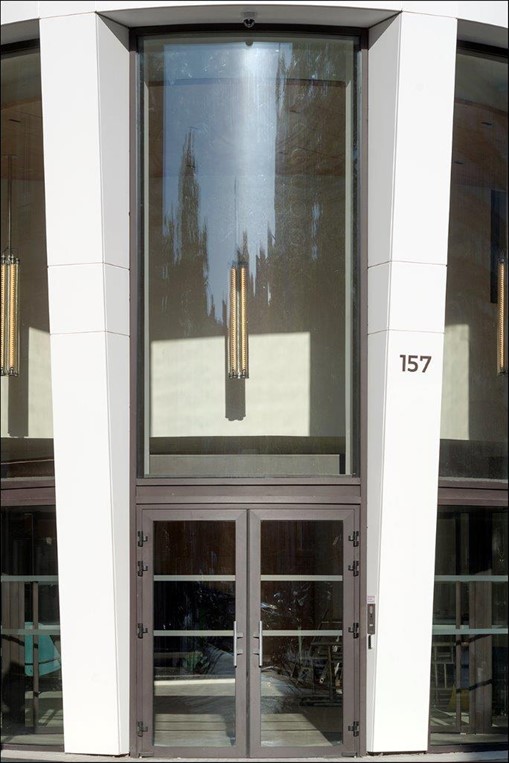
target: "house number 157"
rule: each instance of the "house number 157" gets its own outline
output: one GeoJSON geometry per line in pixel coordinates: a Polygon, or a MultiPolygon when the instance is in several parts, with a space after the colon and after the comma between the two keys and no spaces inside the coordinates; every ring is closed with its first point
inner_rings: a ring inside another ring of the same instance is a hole
{"type": "Polygon", "coordinates": [[[432,356],[419,355],[407,355],[403,354],[399,356],[402,361],[402,372],[416,372],[420,371],[424,374],[426,372],[430,363],[432,356]]]}

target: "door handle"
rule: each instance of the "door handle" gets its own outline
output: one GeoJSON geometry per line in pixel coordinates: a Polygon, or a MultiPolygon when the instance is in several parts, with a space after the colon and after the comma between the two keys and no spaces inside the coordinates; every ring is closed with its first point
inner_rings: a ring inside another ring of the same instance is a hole
{"type": "Polygon", "coordinates": [[[254,634],[254,638],[259,638],[259,647],[258,651],[255,651],[254,654],[257,654],[259,658],[258,660],[258,664],[260,668],[263,666],[263,631],[262,622],[260,619],[259,624],[258,634],[254,634]]]}
{"type": "Polygon", "coordinates": [[[233,665],[235,669],[237,666],[237,654],[243,654],[243,650],[237,648],[237,641],[239,638],[243,638],[244,634],[237,631],[237,623],[238,622],[234,621],[233,628],[233,665]]]}

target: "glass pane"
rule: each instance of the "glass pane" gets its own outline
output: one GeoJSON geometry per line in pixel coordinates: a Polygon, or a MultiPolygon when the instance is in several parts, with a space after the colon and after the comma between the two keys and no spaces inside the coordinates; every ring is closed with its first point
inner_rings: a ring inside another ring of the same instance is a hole
{"type": "Polygon", "coordinates": [[[438,520],[432,658],[431,663],[431,741],[436,745],[488,741],[507,741],[507,635],[508,631],[507,608],[508,578],[507,551],[508,529],[506,509],[461,508],[439,510],[438,520]]]}
{"type": "Polygon", "coordinates": [[[37,510],[21,508],[2,510],[2,576],[2,743],[45,745],[63,744],[63,720],[60,633],[57,560],[56,527],[54,509],[37,510]]]}
{"type": "Polygon", "coordinates": [[[245,35],[149,38],[142,42],[142,79],[144,167],[145,343],[145,432],[144,473],[186,476],[324,475],[355,474],[357,384],[355,231],[356,123],[356,39],[343,38],[284,37],[251,33],[245,35]]]}
{"type": "Polygon", "coordinates": [[[507,301],[507,60],[460,52],[457,57],[446,308],[442,408],[440,473],[444,476],[474,478],[507,479],[507,317],[502,310],[507,301]]]}
{"type": "Polygon", "coordinates": [[[1,258],[2,297],[1,386],[1,477],[54,475],[49,320],[46,249],[41,90],[39,49],[31,48],[2,55],[1,62],[1,258]]]}
{"type": "Polygon", "coordinates": [[[154,744],[163,746],[214,747],[230,746],[235,743],[235,673],[233,653],[234,622],[236,617],[235,598],[235,522],[185,521],[155,522],[154,542],[154,744]]]}
{"type": "Polygon", "coordinates": [[[334,746],[342,743],[343,656],[343,522],[325,521],[263,521],[261,527],[261,621],[263,640],[263,660],[261,678],[261,742],[263,746],[334,746]]]}

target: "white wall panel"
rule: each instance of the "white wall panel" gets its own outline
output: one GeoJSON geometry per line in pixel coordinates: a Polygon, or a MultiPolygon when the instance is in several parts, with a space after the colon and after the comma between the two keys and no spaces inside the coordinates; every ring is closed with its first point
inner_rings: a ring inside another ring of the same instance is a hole
{"type": "Polygon", "coordinates": [[[47,249],[49,266],[56,265],[102,262],[101,181],[98,126],[99,110],[97,89],[96,15],[89,14],[45,19],[41,21],[41,70],[43,109],[43,124],[47,218],[52,224],[47,224],[47,249]],[[53,215],[53,199],[59,199],[57,204],[53,215]]]}
{"type": "Polygon", "coordinates": [[[389,261],[375,266],[369,267],[368,272],[368,292],[369,296],[368,305],[368,333],[374,333],[381,331],[386,331],[389,327],[389,300],[391,271],[392,267],[389,261]]]}
{"type": "Polygon", "coordinates": [[[127,335],[129,332],[129,302],[128,298],[129,290],[129,273],[128,269],[110,265],[104,265],[104,271],[103,276],[104,280],[105,302],[105,325],[108,332],[127,335]]]}
{"type": "Polygon", "coordinates": [[[41,19],[41,56],[46,193],[46,214],[50,293],[50,315],[54,417],[54,437],[62,647],[65,748],[66,752],[116,755],[129,752],[129,570],[129,349],[128,326],[129,285],[128,270],[128,147],[129,113],[128,86],[129,57],[126,31],[92,13],[41,19]]]}
{"type": "Polygon", "coordinates": [[[435,331],[443,333],[444,329],[445,305],[446,271],[445,265],[433,265],[417,263],[394,261],[391,266],[389,329],[403,331],[435,331]]]}
{"type": "Polygon", "coordinates": [[[370,267],[391,260],[392,226],[387,224],[391,217],[393,202],[393,182],[395,167],[395,149],[396,135],[394,127],[397,114],[397,88],[399,73],[399,59],[401,16],[379,24],[370,31],[368,113],[368,124],[370,129],[370,145],[376,145],[376,150],[369,152],[369,163],[370,181],[368,185],[368,202],[369,216],[368,239],[368,260],[370,267]],[[376,133],[371,132],[376,124],[376,133]]]}
{"type": "Polygon", "coordinates": [[[39,2],[30,0],[26,0],[23,2],[15,1],[5,2],[1,2],[1,21],[2,25],[25,21],[28,20],[37,19],[39,14],[39,2]]]}
{"type": "Polygon", "coordinates": [[[385,295],[368,292],[368,301],[375,300],[368,317],[368,553],[367,596],[374,597],[377,607],[377,632],[368,651],[367,678],[367,747],[373,752],[426,750],[427,746],[432,612],[446,270],[456,35],[455,19],[404,13],[370,33],[369,155],[368,288],[386,289],[385,295]],[[387,151],[392,163],[377,156],[387,151]],[[391,103],[387,114],[384,98],[391,103]]]}
{"type": "Polygon", "coordinates": [[[477,0],[460,0],[458,3],[458,18],[471,21],[502,27],[507,27],[508,23],[508,6],[506,2],[502,1],[484,0],[480,2],[477,0]]]}
{"type": "Polygon", "coordinates": [[[103,331],[105,327],[105,318],[103,265],[98,263],[83,265],[68,265],[50,266],[48,270],[49,292],[50,324],[52,333],[71,333],[91,331],[103,331]]]}
{"type": "Polygon", "coordinates": [[[103,250],[104,262],[124,268],[129,268],[129,132],[126,122],[126,106],[129,102],[129,71],[126,65],[126,52],[129,46],[129,34],[127,29],[107,19],[101,19],[97,26],[99,75],[99,115],[101,136],[100,153],[102,182],[103,250]]]}
{"type": "Polygon", "coordinates": [[[39,7],[39,13],[41,18],[74,14],[90,13],[94,12],[96,3],[92,0],[74,0],[70,2],[64,2],[57,0],[42,0],[38,3],[39,7]]]}
{"type": "Polygon", "coordinates": [[[392,259],[410,262],[436,263],[445,265],[447,257],[449,195],[451,166],[452,110],[456,48],[456,23],[454,19],[440,19],[430,15],[401,14],[401,44],[398,89],[397,142],[394,187],[394,220],[399,224],[393,224],[392,259]]]}

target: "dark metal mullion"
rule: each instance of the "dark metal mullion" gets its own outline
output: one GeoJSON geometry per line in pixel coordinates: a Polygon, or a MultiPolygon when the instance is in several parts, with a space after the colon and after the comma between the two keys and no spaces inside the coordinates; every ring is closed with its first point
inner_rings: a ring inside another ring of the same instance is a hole
{"type": "Polygon", "coordinates": [[[142,601],[141,612],[141,622],[147,631],[139,641],[141,642],[142,663],[142,692],[140,714],[137,721],[143,723],[147,730],[141,735],[141,754],[154,753],[154,639],[153,634],[154,610],[154,588],[153,577],[155,561],[154,556],[154,544],[155,522],[148,517],[146,512],[142,512],[142,521],[141,526],[143,534],[147,539],[140,550],[138,558],[144,561],[148,568],[141,578],[142,601]]]}
{"type": "MultiPolygon", "coordinates": [[[[455,704],[455,732],[461,732],[461,699],[462,695],[461,678],[462,648],[462,636],[457,634],[455,641],[455,687],[456,691],[455,704]]],[[[455,582],[455,622],[458,629],[461,627],[461,581],[455,582]]]]}
{"type": "Polygon", "coordinates": [[[249,651],[248,668],[249,712],[248,723],[248,749],[251,755],[261,750],[261,669],[258,664],[259,656],[255,652],[259,652],[259,622],[261,618],[261,519],[255,511],[249,511],[248,538],[249,543],[248,554],[248,588],[249,604],[248,627],[246,647],[249,651]]]}
{"type": "Polygon", "coordinates": [[[247,683],[250,646],[248,623],[247,602],[251,600],[249,594],[247,577],[248,565],[248,541],[249,535],[247,519],[247,512],[243,512],[235,521],[235,536],[236,540],[235,555],[235,615],[237,623],[237,632],[243,633],[243,637],[238,639],[235,644],[235,633],[233,648],[234,654],[238,648],[243,652],[237,655],[237,666],[234,670],[235,686],[235,748],[239,756],[246,756],[248,751],[248,722],[247,717],[249,704],[247,695],[248,689],[247,683]]]}
{"type": "Polygon", "coordinates": [[[352,728],[355,720],[360,723],[361,719],[356,717],[355,694],[355,681],[356,647],[360,638],[354,636],[350,629],[356,619],[355,614],[356,590],[358,578],[348,571],[354,566],[355,553],[353,544],[349,539],[354,530],[354,516],[353,512],[343,520],[343,624],[342,630],[343,666],[343,696],[342,708],[343,712],[343,733],[342,744],[346,751],[352,753],[356,751],[356,741],[352,728]]]}
{"type": "Polygon", "coordinates": [[[33,700],[33,725],[36,733],[39,723],[40,712],[39,695],[40,691],[39,660],[39,636],[35,633],[39,626],[39,584],[35,580],[32,584],[32,626],[35,634],[32,636],[33,650],[33,684],[32,688],[33,700]]]}

